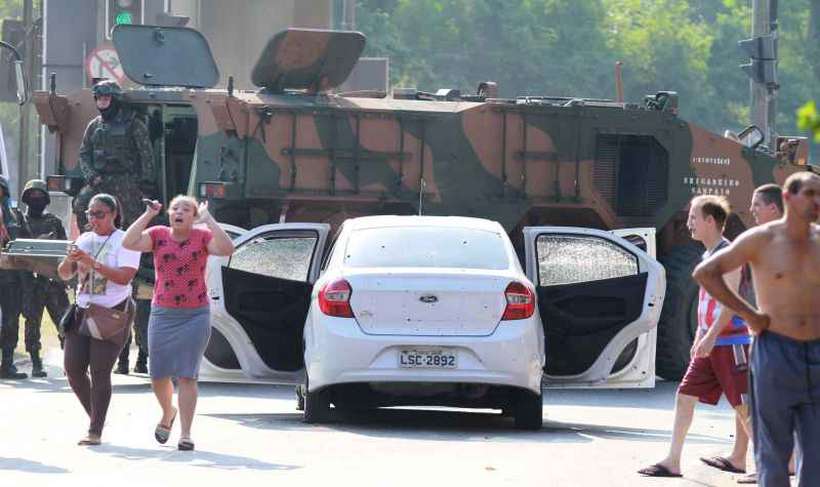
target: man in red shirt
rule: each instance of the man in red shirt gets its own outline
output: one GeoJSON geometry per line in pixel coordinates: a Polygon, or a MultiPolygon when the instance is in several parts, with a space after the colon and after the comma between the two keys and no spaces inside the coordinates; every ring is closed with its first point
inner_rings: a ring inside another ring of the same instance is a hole
{"type": "MultiPolygon", "coordinates": [[[[697,402],[715,405],[723,394],[735,410],[740,423],[748,428],[748,351],[750,336],[746,324],[730,310],[726,308],[701,288],[699,294],[698,317],[698,328],[691,352],[691,361],[677,392],[674,424],[669,452],[663,460],[638,471],[641,475],[659,477],[681,477],[680,464],[684,440],[691,424],[697,402]]],[[[687,225],[694,240],[700,241],[706,248],[704,259],[730,244],[722,235],[730,210],[725,198],[711,195],[701,195],[691,201],[687,225]]],[[[738,269],[725,275],[727,285],[738,290],[742,274],[738,269]]],[[[737,466],[727,459],[723,470],[745,473],[745,451],[737,466]]]]}

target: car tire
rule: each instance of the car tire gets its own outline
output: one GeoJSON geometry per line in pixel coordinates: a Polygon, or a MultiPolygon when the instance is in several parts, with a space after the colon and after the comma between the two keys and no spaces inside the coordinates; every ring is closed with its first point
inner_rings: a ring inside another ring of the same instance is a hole
{"type": "Polygon", "coordinates": [[[666,380],[680,380],[687,368],[696,327],[697,314],[698,286],[691,276],[694,268],[701,259],[702,247],[695,245],[681,245],[671,249],[660,261],[665,266],[667,286],[665,298],[658,326],[657,339],[656,374],[666,380]]]}
{"type": "Polygon", "coordinates": [[[329,389],[325,388],[320,390],[311,392],[306,389],[304,391],[304,422],[311,424],[326,422],[329,418],[330,414],[330,402],[329,389]]]}
{"type": "Polygon", "coordinates": [[[542,394],[536,394],[528,390],[518,391],[515,399],[513,415],[515,428],[521,430],[537,430],[541,429],[543,422],[543,407],[542,394]]]}

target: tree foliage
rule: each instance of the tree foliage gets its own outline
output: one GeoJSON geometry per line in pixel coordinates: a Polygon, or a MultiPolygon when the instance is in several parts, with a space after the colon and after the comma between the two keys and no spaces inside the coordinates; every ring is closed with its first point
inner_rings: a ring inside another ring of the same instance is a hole
{"type": "Polygon", "coordinates": [[[813,131],[812,132],[814,136],[814,141],[820,143],[820,115],[817,110],[816,103],[812,101],[802,106],[798,111],[798,125],[801,129],[813,131]]]}
{"type": "MultiPolygon", "coordinates": [[[[627,100],[638,101],[644,95],[665,89],[679,92],[682,116],[717,132],[749,124],[749,80],[738,65],[748,61],[736,43],[749,36],[751,20],[750,2],[742,0],[359,0],[357,14],[358,28],[368,36],[366,55],[390,57],[392,86],[416,87],[428,91],[447,86],[472,93],[480,80],[498,81],[501,95],[542,94],[604,98],[614,98],[614,62],[624,61],[624,81],[627,100]]],[[[793,0],[779,3],[779,54],[778,133],[797,133],[795,112],[805,100],[817,98],[820,79],[820,0],[793,0]]]]}

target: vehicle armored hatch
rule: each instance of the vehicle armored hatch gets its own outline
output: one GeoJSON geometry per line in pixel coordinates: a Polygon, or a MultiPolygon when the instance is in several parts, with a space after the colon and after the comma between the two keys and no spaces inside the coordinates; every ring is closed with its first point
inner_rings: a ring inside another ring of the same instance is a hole
{"type": "Polygon", "coordinates": [[[209,88],[215,86],[219,80],[220,75],[207,40],[201,33],[193,29],[181,27],[165,27],[138,25],[119,25],[114,28],[112,38],[125,74],[136,83],[148,86],[172,86],[196,88],[209,88]]]}
{"type": "Polygon", "coordinates": [[[259,59],[253,69],[251,79],[255,85],[273,92],[281,92],[287,89],[298,90],[303,89],[313,92],[325,91],[338,86],[346,80],[359,58],[365,46],[365,37],[361,32],[290,28],[277,34],[270,39],[262,51],[259,59]]]}

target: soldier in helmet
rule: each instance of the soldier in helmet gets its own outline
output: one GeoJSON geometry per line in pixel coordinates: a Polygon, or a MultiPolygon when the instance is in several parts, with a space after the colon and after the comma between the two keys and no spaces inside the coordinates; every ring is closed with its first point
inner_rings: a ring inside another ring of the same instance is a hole
{"type": "MultiPolygon", "coordinates": [[[[21,295],[21,271],[2,269],[0,273],[0,309],[2,313],[2,323],[0,323],[0,348],[2,352],[2,358],[0,362],[0,379],[25,379],[27,375],[18,371],[13,363],[13,354],[18,342],[21,295]]],[[[2,210],[2,223],[0,227],[0,246],[5,245],[7,241],[18,237],[19,227],[19,215],[11,208],[10,199],[10,192],[8,181],[0,175],[0,206],[2,210]]]]}
{"type": "MultiPolygon", "coordinates": [[[[44,309],[47,309],[53,323],[57,323],[69,305],[67,294],[63,283],[35,273],[26,272],[22,274],[22,313],[25,319],[25,350],[30,354],[32,363],[32,377],[45,377],[46,373],[43,369],[40,353],[41,346],[40,337],[41,323],[44,309]]],[[[21,237],[41,239],[66,240],[66,233],[62,223],[58,217],[45,211],[50,202],[50,198],[45,181],[37,179],[27,181],[20,199],[26,205],[26,211],[22,219],[21,237]]]]}
{"type": "MultiPolygon", "coordinates": [[[[101,191],[118,197],[122,210],[123,227],[129,226],[145,210],[141,199],[154,197],[155,187],[155,171],[153,154],[148,130],[144,122],[123,103],[121,88],[112,80],[103,80],[94,85],[92,92],[100,115],[90,122],[85,132],[79,154],[79,165],[86,184],[74,201],[74,212],[81,230],[87,223],[85,212],[92,197],[101,191]]],[[[147,328],[146,313],[137,313],[135,339],[140,352],[137,365],[137,372],[146,372],[147,345],[143,328],[147,328]]],[[[120,356],[117,373],[128,373],[128,357],[130,337],[120,356]]],[[[144,302],[137,305],[142,310],[144,302]]]]}
{"type": "Polygon", "coordinates": [[[84,228],[87,222],[85,212],[91,197],[100,192],[112,194],[118,198],[123,209],[123,225],[130,225],[142,212],[144,207],[141,198],[153,196],[155,185],[154,160],[148,131],[145,123],[123,103],[120,87],[113,80],[102,80],[91,89],[100,115],[90,122],[85,132],[79,154],[79,166],[86,183],[74,202],[74,209],[80,228],[84,228]]]}

